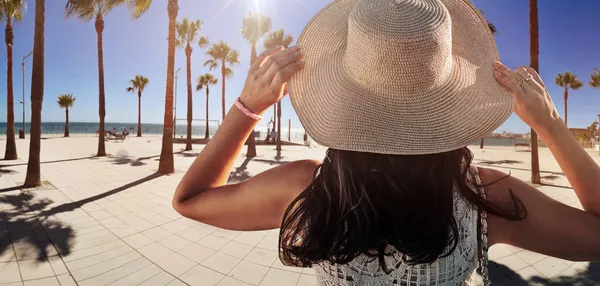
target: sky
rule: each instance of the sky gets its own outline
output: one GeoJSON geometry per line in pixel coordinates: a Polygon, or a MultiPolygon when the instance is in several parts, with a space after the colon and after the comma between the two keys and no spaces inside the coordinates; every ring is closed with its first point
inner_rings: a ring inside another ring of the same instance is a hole
{"type": "MultiPolygon", "coordinates": [[[[105,17],[104,54],[107,122],[137,122],[137,96],[126,92],[128,81],[138,74],[148,77],[150,82],[142,97],[142,123],[162,123],[164,115],[168,27],[167,0],[154,0],[151,7],[141,18],[133,20],[125,7],[116,8],[105,17]]],[[[594,68],[600,68],[600,40],[597,21],[600,15],[600,1],[582,0],[556,0],[544,0],[539,2],[540,44],[540,73],[547,86],[559,113],[563,114],[563,89],[554,83],[557,74],[570,71],[576,74],[586,85],[578,91],[571,91],[569,98],[569,127],[586,127],[596,120],[600,110],[600,91],[586,86],[594,68]]],[[[65,0],[46,0],[45,89],[42,116],[43,122],[63,122],[65,114],[56,102],[58,95],[72,93],[77,99],[70,113],[70,122],[98,122],[98,78],[96,33],[93,22],[84,23],[75,18],[66,19],[64,11],[65,0]]],[[[331,0],[220,0],[216,1],[180,0],[179,19],[186,17],[192,20],[202,20],[204,25],[200,33],[212,42],[223,40],[240,52],[241,64],[232,67],[234,75],[226,81],[226,103],[228,108],[242,91],[250,59],[250,45],[241,37],[242,18],[251,10],[271,17],[273,29],[283,29],[295,37],[299,35],[306,23],[331,0]]],[[[498,29],[496,39],[501,59],[507,66],[514,68],[529,64],[529,51],[528,0],[473,0],[473,2],[498,29]]],[[[21,123],[22,107],[19,103],[22,99],[21,57],[27,55],[33,48],[34,0],[26,0],[27,6],[22,22],[15,25],[14,64],[15,121],[21,123]]],[[[210,71],[202,65],[208,59],[203,50],[196,46],[192,55],[193,111],[195,120],[205,118],[205,91],[195,92],[195,81],[201,75],[210,71]]],[[[177,49],[175,69],[182,68],[177,81],[177,118],[184,118],[186,114],[185,54],[183,50],[177,49]]],[[[0,43],[0,122],[6,121],[6,46],[0,43]]],[[[210,118],[220,120],[220,83],[212,88],[209,100],[210,118]]],[[[529,129],[519,118],[514,115],[496,131],[527,133],[529,129]]],[[[25,80],[26,122],[30,117],[30,101],[31,57],[25,60],[25,80]]],[[[301,127],[288,98],[283,99],[282,120],[292,119],[292,129],[301,127]]],[[[258,125],[265,126],[272,116],[272,108],[258,125]]],[[[258,52],[263,50],[259,43],[258,52]]]]}

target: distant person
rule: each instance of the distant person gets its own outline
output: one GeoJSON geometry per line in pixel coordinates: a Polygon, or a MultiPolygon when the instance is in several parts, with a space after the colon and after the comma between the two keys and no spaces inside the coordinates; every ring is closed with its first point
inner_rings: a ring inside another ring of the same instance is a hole
{"type": "Polygon", "coordinates": [[[173,206],[183,216],[221,228],[244,231],[280,229],[278,258],[286,265],[314,267],[318,285],[474,285],[473,276],[477,267],[488,285],[487,250],[493,244],[502,243],[571,261],[600,261],[600,167],[578,143],[560,118],[538,73],[530,68],[509,69],[500,63],[494,39],[482,14],[467,0],[338,0],[331,3],[311,20],[298,39],[298,47],[269,49],[258,57],[250,69],[243,90],[212,140],[206,146],[181,180],[173,199],[173,206]],[[513,111],[543,139],[567,177],[584,209],[580,210],[550,198],[525,182],[496,170],[471,165],[474,156],[466,146],[501,126],[513,111]],[[285,96],[285,84],[288,80],[291,101],[302,124],[312,139],[329,148],[323,161],[304,160],[283,164],[239,183],[227,184],[227,180],[248,136],[268,109],[285,96]]]}

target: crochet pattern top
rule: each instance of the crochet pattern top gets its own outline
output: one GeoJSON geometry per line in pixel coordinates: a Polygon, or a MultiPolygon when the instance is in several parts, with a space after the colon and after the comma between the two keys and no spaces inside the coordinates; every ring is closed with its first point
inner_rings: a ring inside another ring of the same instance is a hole
{"type": "MultiPolygon", "coordinates": [[[[458,227],[459,238],[457,246],[453,253],[445,257],[441,257],[432,264],[424,264],[411,266],[404,263],[402,257],[403,255],[390,246],[386,252],[389,251],[393,254],[385,257],[386,266],[389,270],[385,270],[380,267],[379,260],[361,254],[348,264],[342,265],[334,265],[328,262],[324,262],[313,266],[319,286],[336,286],[340,285],[347,286],[367,285],[371,286],[398,285],[416,286],[435,285],[476,285],[474,274],[476,268],[480,265],[478,241],[478,209],[468,201],[455,189],[454,196],[454,214],[458,227]]],[[[486,252],[487,244],[485,215],[481,215],[481,222],[482,249],[486,252]]],[[[469,176],[471,182],[481,183],[476,167],[472,167],[469,176]]],[[[471,184],[473,190],[484,196],[482,188],[477,188],[471,184]]],[[[487,273],[487,265],[482,265],[487,273]]]]}

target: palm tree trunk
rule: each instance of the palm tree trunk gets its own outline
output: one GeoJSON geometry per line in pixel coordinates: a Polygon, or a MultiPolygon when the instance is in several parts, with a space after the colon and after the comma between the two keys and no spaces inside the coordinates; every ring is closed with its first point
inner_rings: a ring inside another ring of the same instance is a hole
{"type": "Polygon", "coordinates": [[[226,71],[225,60],[222,60],[221,66],[222,80],[222,120],[224,120],[225,116],[225,81],[226,71]]]}
{"type": "Polygon", "coordinates": [[[141,101],[142,93],[139,89],[138,91],[138,123],[137,137],[142,137],[141,122],[141,101]]]}
{"type": "Polygon", "coordinates": [[[167,77],[165,103],[165,111],[162,144],[158,172],[162,174],[174,173],[173,142],[173,99],[174,77],[175,49],[175,30],[178,11],[178,0],[168,0],[168,7],[169,22],[168,35],[168,52],[167,77]]]}
{"type": "Polygon", "coordinates": [[[44,88],[44,45],[45,5],[45,0],[36,0],[35,13],[34,44],[32,66],[31,95],[31,107],[32,111],[31,116],[30,139],[29,156],[25,181],[24,184],[25,187],[33,187],[41,185],[40,162],[41,140],[41,116],[44,88]]]}
{"type": "MultiPolygon", "coordinates": [[[[529,3],[530,39],[530,66],[539,73],[539,39],[538,16],[538,11],[537,0],[530,0],[529,3]]],[[[535,184],[541,184],[541,179],[539,165],[539,161],[538,138],[537,133],[531,127],[531,182],[535,184]]]]}
{"type": "Polygon", "coordinates": [[[186,49],[186,64],[187,72],[186,74],[187,80],[187,135],[186,145],[185,150],[187,151],[192,150],[192,124],[193,114],[192,105],[193,101],[192,95],[191,72],[191,59],[192,49],[189,43],[186,49]]]}
{"type": "Polygon", "coordinates": [[[68,137],[70,136],[69,129],[69,111],[68,106],[66,109],[65,107],[66,117],[66,121],[65,126],[64,137],[68,137]]]}
{"type": "Polygon", "coordinates": [[[102,35],[104,28],[104,21],[101,15],[97,15],[95,25],[97,34],[98,56],[99,87],[99,116],[100,120],[99,135],[98,147],[97,156],[106,156],[105,145],[105,104],[104,74],[103,61],[103,39],[102,35]]]}
{"type": "MultiPolygon", "coordinates": [[[[253,129],[252,131],[247,138],[246,142],[248,146],[246,156],[247,158],[251,158],[256,157],[257,153],[256,152],[255,131],[253,129]]],[[[252,42],[251,45],[251,63],[249,64],[253,65],[257,57],[256,46],[256,42],[252,42]]]]}
{"type": "Polygon", "coordinates": [[[6,131],[7,139],[4,160],[16,160],[18,157],[16,148],[14,120],[14,102],[13,79],[13,51],[12,47],[14,40],[13,30],[11,18],[7,18],[5,33],[5,40],[7,48],[7,127],[6,131]]]}
{"type": "Polygon", "coordinates": [[[569,88],[565,87],[564,92],[564,115],[565,113],[564,121],[566,126],[568,127],[568,89],[569,88]]]}
{"type": "Polygon", "coordinates": [[[273,136],[276,130],[277,122],[277,108],[275,104],[273,107],[274,112],[273,121],[272,135],[273,133],[273,136]]]}
{"type": "Polygon", "coordinates": [[[205,135],[205,139],[208,139],[209,137],[209,99],[209,85],[207,82],[206,89],[206,122],[205,135]]]}
{"type": "Polygon", "coordinates": [[[480,149],[483,149],[484,147],[484,138],[482,137],[480,141],[480,149]]]}
{"type": "Polygon", "coordinates": [[[276,145],[276,149],[277,151],[281,151],[282,150],[281,145],[281,101],[280,101],[276,104],[277,114],[277,132],[276,145]]]}

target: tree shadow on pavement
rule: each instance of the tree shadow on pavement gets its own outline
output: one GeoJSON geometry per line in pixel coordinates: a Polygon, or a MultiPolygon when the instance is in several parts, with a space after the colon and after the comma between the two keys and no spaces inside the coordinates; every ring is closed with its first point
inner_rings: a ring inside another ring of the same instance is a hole
{"type": "Polygon", "coordinates": [[[600,262],[590,262],[587,268],[577,271],[575,275],[570,276],[562,275],[552,278],[538,276],[534,276],[526,280],[524,279],[518,274],[506,266],[492,261],[489,264],[490,279],[493,285],[505,285],[508,278],[513,282],[509,285],[533,285],[556,286],[567,286],[574,285],[579,286],[596,285],[600,285],[600,262]]]}
{"type": "Polygon", "coordinates": [[[242,164],[229,174],[228,183],[236,183],[244,181],[250,178],[251,177],[248,171],[247,172],[247,167],[248,163],[253,159],[251,158],[246,158],[242,164]]]}
{"type": "Polygon", "coordinates": [[[15,256],[19,260],[30,260],[35,259],[41,262],[48,257],[59,255],[64,256],[68,255],[71,251],[72,241],[75,236],[73,229],[69,226],[48,216],[43,214],[43,210],[49,207],[54,202],[46,198],[36,198],[35,192],[29,191],[25,191],[17,194],[0,195],[0,202],[2,205],[2,210],[0,213],[0,256],[7,257],[15,256]]]}

